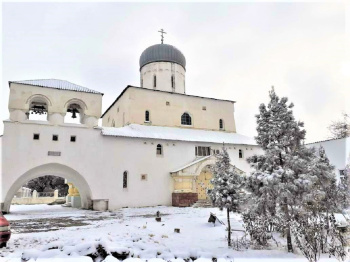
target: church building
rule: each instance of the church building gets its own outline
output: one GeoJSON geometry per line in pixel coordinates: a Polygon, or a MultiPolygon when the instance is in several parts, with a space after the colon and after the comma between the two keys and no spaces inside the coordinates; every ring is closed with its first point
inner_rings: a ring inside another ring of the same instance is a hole
{"type": "Polygon", "coordinates": [[[243,175],[251,170],[246,160],[250,156],[263,152],[254,139],[237,133],[234,114],[235,101],[190,95],[186,95],[186,90],[192,87],[186,85],[186,59],[180,50],[171,45],[161,43],[149,47],[140,55],[140,86],[127,86],[103,114],[102,111],[102,99],[103,93],[62,80],[52,79],[17,81],[10,81],[9,109],[10,117],[4,121],[4,133],[0,140],[0,202],[2,211],[9,212],[12,199],[20,187],[33,178],[48,175],[53,175],[65,178],[70,186],[68,200],[71,206],[97,210],[113,210],[124,207],[136,207],[162,205],[189,206],[202,199],[207,199],[207,191],[211,186],[210,181],[212,175],[209,167],[215,163],[215,154],[219,153],[224,143],[231,158],[231,164],[243,175]],[[40,120],[32,118],[36,115],[41,116],[40,120]],[[102,117],[102,126],[97,124],[102,117]]]}

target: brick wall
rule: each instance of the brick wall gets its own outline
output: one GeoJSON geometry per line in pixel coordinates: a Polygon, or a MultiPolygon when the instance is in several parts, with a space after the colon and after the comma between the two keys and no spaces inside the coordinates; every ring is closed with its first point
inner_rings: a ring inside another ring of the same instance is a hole
{"type": "Polygon", "coordinates": [[[198,194],[196,193],[172,193],[172,205],[178,207],[188,207],[198,201],[198,194]]]}

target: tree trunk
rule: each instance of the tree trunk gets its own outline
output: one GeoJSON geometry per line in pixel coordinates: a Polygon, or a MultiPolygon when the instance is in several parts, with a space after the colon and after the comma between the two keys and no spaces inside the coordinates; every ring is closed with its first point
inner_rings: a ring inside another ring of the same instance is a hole
{"type": "Polygon", "coordinates": [[[228,230],[228,245],[230,248],[231,244],[231,232],[230,219],[229,208],[227,208],[227,218],[228,228],[227,226],[228,230]]]}
{"type": "Polygon", "coordinates": [[[287,244],[288,252],[293,252],[292,242],[290,226],[290,219],[288,207],[286,198],[284,201],[285,202],[284,207],[285,216],[287,221],[287,226],[286,230],[287,238],[287,244]]]}

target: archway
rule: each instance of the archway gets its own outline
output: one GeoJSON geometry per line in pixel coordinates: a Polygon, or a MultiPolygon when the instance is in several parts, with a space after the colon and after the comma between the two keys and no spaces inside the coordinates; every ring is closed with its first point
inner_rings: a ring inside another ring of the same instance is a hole
{"type": "Polygon", "coordinates": [[[64,165],[56,163],[49,163],[31,169],[26,172],[17,179],[8,190],[5,197],[3,206],[2,207],[2,211],[9,214],[11,202],[14,196],[20,187],[29,181],[35,178],[43,176],[48,175],[56,176],[65,178],[72,182],[79,190],[81,198],[82,209],[91,209],[91,199],[92,195],[91,190],[89,186],[83,176],[79,174],[76,170],[64,165]]]}

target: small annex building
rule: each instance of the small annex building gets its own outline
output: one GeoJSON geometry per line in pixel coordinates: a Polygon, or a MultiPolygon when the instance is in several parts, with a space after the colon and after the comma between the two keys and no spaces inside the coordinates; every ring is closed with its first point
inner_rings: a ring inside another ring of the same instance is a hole
{"type": "Polygon", "coordinates": [[[212,175],[209,167],[215,163],[215,156],[221,149],[224,142],[230,156],[232,165],[243,174],[251,171],[247,158],[262,151],[254,139],[237,133],[234,114],[235,102],[230,100],[223,100],[186,94],[186,58],[176,47],[165,44],[156,44],[146,49],[140,56],[140,86],[127,86],[105,112],[101,113],[103,93],[62,80],[52,79],[17,81],[10,81],[9,109],[10,117],[4,121],[4,135],[0,138],[1,154],[0,193],[1,211],[9,212],[12,198],[27,181],[40,176],[53,175],[65,178],[70,188],[68,199],[73,206],[98,210],[113,210],[123,207],[136,207],[160,205],[190,206],[199,199],[206,199],[212,175]],[[102,117],[102,126],[97,124],[102,117]],[[37,115],[42,119],[33,119],[37,115]]]}

